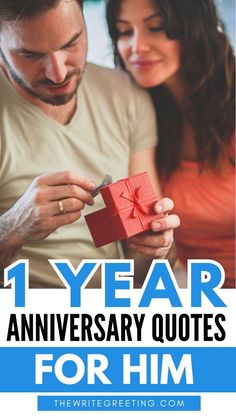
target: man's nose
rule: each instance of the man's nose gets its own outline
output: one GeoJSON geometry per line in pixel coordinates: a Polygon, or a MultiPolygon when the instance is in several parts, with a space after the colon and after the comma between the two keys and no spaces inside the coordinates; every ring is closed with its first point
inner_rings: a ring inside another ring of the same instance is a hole
{"type": "Polygon", "coordinates": [[[58,51],[49,55],[46,60],[45,65],[45,77],[56,84],[62,83],[65,79],[68,71],[66,65],[65,61],[64,52],[58,51]]]}
{"type": "Polygon", "coordinates": [[[148,38],[144,33],[137,31],[135,31],[133,36],[131,45],[132,51],[133,52],[138,54],[148,52],[150,49],[150,43],[148,38]]]}

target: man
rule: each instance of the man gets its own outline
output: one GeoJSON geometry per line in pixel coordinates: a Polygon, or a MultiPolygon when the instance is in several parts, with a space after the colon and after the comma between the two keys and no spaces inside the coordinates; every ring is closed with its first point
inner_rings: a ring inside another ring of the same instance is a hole
{"type": "MultiPolygon", "coordinates": [[[[141,91],[121,72],[86,64],[87,39],[82,10],[82,0],[24,0],[4,2],[0,2],[0,69],[0,148],[1,152],[0,171],[0,265],[2,269],[16,259],[27,258],[30,264],[30,287],[63,287],[61,282],[48,263],[48,258],[68,258],[76,268],[82,258],[119,258],[122,254],[119,242],[98,249],[94,247],[83,216],[91,205],[93,211],[102,205],[101,197],[93,199],[91,194],[106,172],[112,174],[114,181],[147,169],[158,190],[154,161],[155,137],[155,119],[148,97],[141,91]]],[[[168,215],[152,224],[153,235],[147,234],[139,235],[130,240],[129,247],[150,257],[165,257],[172,243],[173,228],[179,225],[178,216],[168,215]]],[[[174,204],[168,199],[162,199],[155,207],[156,213],[169,212],[174,204]]],[[[99,276],[90,281],[89,287],[99,287],[99,276]]]]}

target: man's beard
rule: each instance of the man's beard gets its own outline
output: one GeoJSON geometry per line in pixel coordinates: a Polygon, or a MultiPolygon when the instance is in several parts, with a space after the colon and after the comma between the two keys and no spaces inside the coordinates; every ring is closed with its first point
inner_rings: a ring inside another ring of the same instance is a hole
{"type": "Polygon", "coordinates": [[[15,71],[4,55],[0,47],[0,54],[5,65],[8,71],[12,78],[16,83],[16,84],[32,96],[39,99],[44,102],[49,104],[58,106],[63,105],[67,103],[74,97],[76,93],[82,77],[84,70],[77,69],[72,72],[68,73],[66,77],[62,83],[58,84],[53,83],[50,79],[45,79],[39,80],[32,85],[36,87],[38,86],[47,87],[53,86],[56,87],[62,85],[68,81],[74,76],[78,76],[76,86],[73,91],[63,95],[58,95],[52,96],[44,94],[39,93],[34,90],[26,84],[26,83],[15,71]]]}

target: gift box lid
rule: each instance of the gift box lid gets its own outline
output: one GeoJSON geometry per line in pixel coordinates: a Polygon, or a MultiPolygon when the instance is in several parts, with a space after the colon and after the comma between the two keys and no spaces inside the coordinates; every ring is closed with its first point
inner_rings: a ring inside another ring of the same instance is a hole
{"type": "Polygon", "coordinates": [[[139,174],[128,177],[106,186],[101,189],[101,193],[109,213],[111,215],[113,211],[119,207],[120,210],[130,209],[136,202],[141,206],[146,206],[150,207],[153,203],[157,201],[157,198],[153,188],[149,177],[147,171],[139,174]]]}

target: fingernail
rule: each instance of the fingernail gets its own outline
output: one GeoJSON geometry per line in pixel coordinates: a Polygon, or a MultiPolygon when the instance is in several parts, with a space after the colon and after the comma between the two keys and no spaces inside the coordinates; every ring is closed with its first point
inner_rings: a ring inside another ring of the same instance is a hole
{"type": "Polygon", "coordinates": [[[97,189],[96,188],[96,184],[92,182],[90,184],[89,182],[89,187],[93,190],[97,189]]]}
{"type": "Polygon", "coordinates": [[[156,207],[156,211],[158,214],[162,213],[164,209],[162,204],[158,204],[156,207]]]}
{"type": "Polygon", "coordinates": [[[159,222],[155,223],[153,221],[152,225],[152,229],[153,231],[157,231],[161,229],[162,227],[161,223],[157,223],[159,222]]]}

